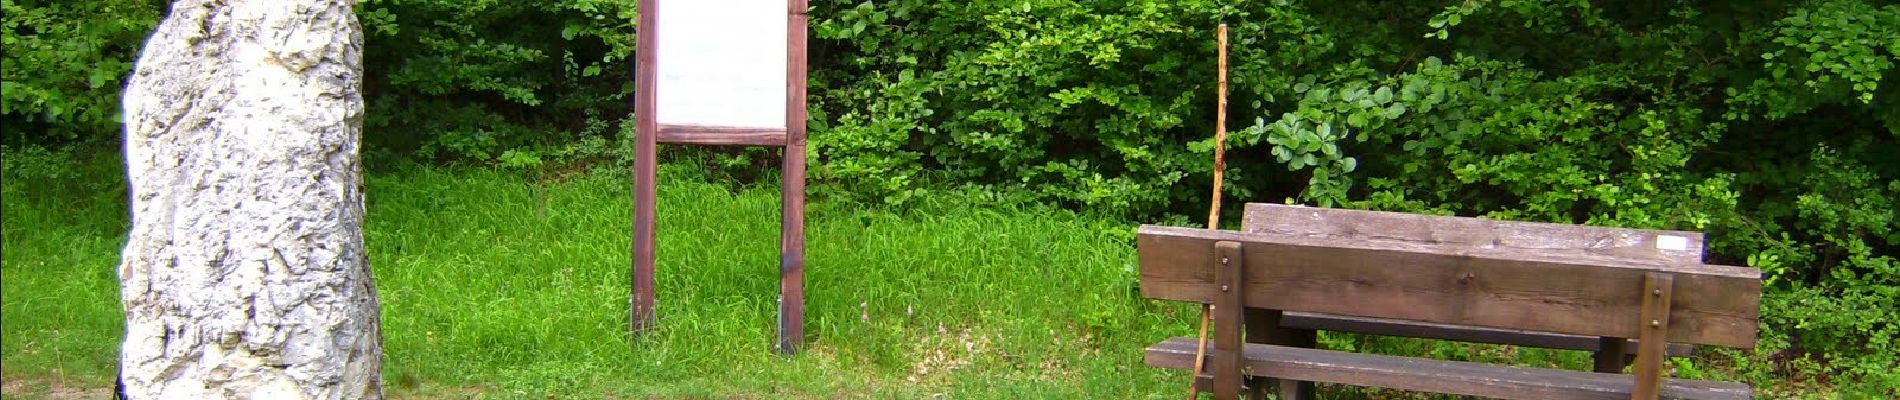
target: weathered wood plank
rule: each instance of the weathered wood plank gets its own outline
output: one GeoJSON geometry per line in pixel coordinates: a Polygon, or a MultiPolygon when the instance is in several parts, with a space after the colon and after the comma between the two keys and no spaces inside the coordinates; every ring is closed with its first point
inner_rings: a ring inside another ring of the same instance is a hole
{"type": "Polygon", "coordinates": [[[1638,261],[1591,254],[1547,254],[1507,248],[1456,247],[1407,241],[1371,239],[1344,241],[1335,239],[1149,226],[1142,226],[1138,233],[1141,291],[1148,298],[1211,303],[1217,290],[1212,274],[1209,248],[1216,241],[1242,241],[1247,280],[1245,296],[1250,307],[1597,336],[1636,337],[1641,327],[1628,316],[1639,315],[1644,274],[1653,270],[1677,274],[1668,341],[1753,348],[1761,284],[1759,270],[1739,267],[1638,261]]]}
{"type": "Polygon", "coordinates": [[[1433,244],[1451,247],[1493,248],[1546,254],[1555,256],[1581,254],[1631,260],[1663,261],[1681,263],[1699,263],[1703,261],[1703,234],[1696,232],[1598,227],[1564,224],[1505,221],[1465,217],[1435,216],[1403,213],[1306,207],[1263,203],[1249,203],[1245,207],[1241,232],[1316,237],[1349,240],[1371,239],[1433,244]]]}
{"type": "Polygon", "coordinates": [[[663,124],[658,126],[659,132],[656,139],[659,143],[705,145],[762,146],[784,146],[787,142],[787,130],[774,128],[725,127],[663,124]]]}
{"type": "Polygon", "coordinates": [[[1645,275],[1643,297],[1639,322],[1641,326],[1642,332],[1639,337],[1644,340],[1638,346],[1638,353],[1633,373],[1635,377],[1635,388],[1634,399],[1656,399],[1661,386],[1661,377],[1666,373],[1663,369],[1664,341],[1660,339],[1670,330],[1669,318],[1672,311],[1669,305],[1673,296],[1674,275],[1666,273],[1652,272],[1645,275]]]}
{"type": "MultiPolygon", "coordinates": [[[[1496,328],[1476,327],[1381,318],[1359,317],[1303,312],[1284,312],[1280,320],[1281,326],[1292,328],[1448,340],[1465,342],[1503,344],[1554,349],[1596,351],[1601,349],[1601,337],[1496,328]]],[[[1694,345],[1671,343],[1667,347],[1667,354],[1675,358],[1694,354],[1694,345]]],[[[1617,347],[1618,357],[1635,354],[1635,345],[1617,347]]],[[[1634,340],[1615,338],[1618,343],[1634,340]]]]}
{"type": "MultiPolygon", "coordinates": [[[[1504,366],[1488,364],[1362,354],[1269,345],[1250,344],[1244,349],[1246,370],[1255,375],[1298,380],[1372,386],[1406,390],[1513,399],[1629,399],[1634,383],[1629,375],[1504,366]]],[[[1752,389],[1745,384],[1675,379],[1666,379],[1661,390],[1661,399],[1752,399],[1752,389]]],[[[1154,367],[1185,369],[1192,366],[1195,345],[1191,338],[1173,338],[1146,349],[1145,362],[1154,367]]]]}
{"type": "MultiPolygon", "coordinates": [[[[1398,213],[1312,208],[1273,204],[1252,203],[1247,205],[1242,227],[1243,232],[1328,237],[1341,240],[1380,239],[1436,243],[1451,246],[1493,247],[1500,246],[1562,254],[1580,252],[1638,260],[1698,262],[1702,259],[1702,234],[1695,232],[1607,228],[1571,225],[1487,220],[1473,218],[1429,216],[1398,213]],[[1656,246],[1656,239],[1668,236],[1681,238],[1666,246],[1656,246]],[[1674,244],[1681,244],[1682,250],[1670,250],[1674,244]]],[[[1502,344],[1600,352],[1598,372],[1620,371],[1626,356],[1635,354],[1636,345],[1625,345],[1625,339],[1427,323],[1412,321],[1305,313],[1287,313],[1286,326],[1299,328],[1502,344]]],[[[1669,356],[1686,356],[1693,353],[1693,345],[1670,343],[1667,348],[1669,356]]]]}
{"type": "Polygon", "coordinates": [[[1240,250],[1241,246],[1238,242],[1224,241],[1216,243],[1210,250],[1216,258],[1211,266],[1216,272],[1220,292],[1211,311],[1215,327],[1213,358],[1207,372],[1213,375],[1215,384],[1213,392],[1217,399],[1234,399],[1240,395],[1244,377],[1241,373],[1242,329],[1244,325],[1244,291],[1240,286],[1244,279],[1244,264],[1240,250]]]}

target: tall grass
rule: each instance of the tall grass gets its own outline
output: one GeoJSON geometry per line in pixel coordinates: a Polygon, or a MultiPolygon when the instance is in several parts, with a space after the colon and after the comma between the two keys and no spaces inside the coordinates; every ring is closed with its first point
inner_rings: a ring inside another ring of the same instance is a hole
{"type": "Polygon", "coordinates": [[[48,376],[88,386],[106,384],[117,365],[117,345],[123,331],[116,267],[127,224],[122,164],[114,157],[78,157],[71,153],[39,151],[7,152],[4,174],[0,174],[0,378],[13,379],[17,376],[48,376]]]}
{"type": "MultiPolygon", "coordinates": [[[[777,297],[778,193],[775,183],[739,188],[713,183],[689,168],[669,164],[661,169],[657,256],[658,327],[638,336],[628,334],[630,182],[624,171],[605,169],[547,180],[484,169],[409,166],[369,177],[366,234],[382,307],[386,386],[397,398],[928,398],[1178,398],[1187,374],[1143,366],[1141,349],[1169,336],[1192,335],[1197,314],[1190,304],[1142,300],[1136,292],[1132,224],[1047,208],[975,203],[979,195],[938,194],[902,211],[815,200],[808,211],[807,346],[796,358],[773,354],[777,297]]],[[[122,328],[115,268],[126,230],[123,176],[117,158],[29,152],[8,154],[0,201],[0,377],[50,386],[110,387],[122,328]]],[[[1587,370],[1584,352],[1321,333],[1320,344],[1332,349],[1587,370]]],[[[1327,394],[1355,398],[1443,398],[1357,387],[1327,394]]],[[[1761,377],[1750,382],[1765,388],[1776,378],[1761,377]]]]}
{"type": "MultiPolygon", "coordinates": [[[[946,199],[923,209],[895,212],[815,202],[808,215],[807,327],[809,340],[801,356],[786,358],[772,353],[777,301],[778,196],[776,185],[737,189],[710,183],[683,168],[663,168],[658,209],[658,328],[636,337],[628,334],[629,182],[622,171],[601,170],[558,181],[538,181],[490,170],[413,167],[369,178],[367,236],[383,309],[386,356],[385,378],[393,394],[459,398],[636,397],[929,397],[940,393],[960,398],[1134,398],[1179,396],[1182,376],[1140,365],[1142,346],[1192,329],[1190,307],[1142,301],[1134,291],[1130,226],[1057,210],[1001,208],[946,199]]],[[[41,179],[7,179],[5,192],[4,361],[7,376],[56,376],[101,385],[110,382],[121,328],[114,268],[124,232],[123,193],[96,193],[41,179]]],[[[112,182],[115,177],[96,175],[74,180],[112,182]]]]}
{"type": "Polygon", "coordinates": [[[661,182],[657,243],[658,328],[635,338],[626,333],[629,225],[628,180],[620,173],[598,172],[546,186],[497,172],[423,169],[371,180],[369,239],[384,304],[391,380],[399,388],[430,384],[459,385],[522,395],[569,394],[810,396],[955,394],[960,397],[1140,397],[1169,382],[1162,373],[1138,366],[1140,344],[1162,338],[1186,319],[1158,316],[1132,292],[1131,252],[1123,227],[1052,210],[998,210],[977,205],[945,206],[906,215],[818,205],[808,214],[808,345],[803,355],[786,359],[771,353],[777,300],[778,196],[774,186],[735,190],[701,181],[683,170],[668,169],[661,182]]]}

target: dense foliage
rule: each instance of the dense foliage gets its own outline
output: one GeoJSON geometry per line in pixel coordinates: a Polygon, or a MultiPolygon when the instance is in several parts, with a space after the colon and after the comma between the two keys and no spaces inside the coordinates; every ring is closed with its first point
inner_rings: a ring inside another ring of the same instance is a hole
{"type": "Polygon", "coordinates": [[[507,150],[600,141],[611,136],[618,123],[631,115],[631,58],[634,47],[635,0],[490,1],[448,1],[365,0],[358,6],[366,32],[366,93],[371,110],[367,128],[386,133],[369,139],[380,156],[409,156],[431,160],[463,160],[505,162],[515,159],[507,150]]]}
{"type": "MultiPolygon", "coordinates": [[[[1807,384],[1858,382],[1872,391],[1900,391],[1900,229],[1894,209],[1900,194],[1900,86],[1892,84],[1900,54],[1900,4],[1870,0],[1687,2],[1528,0],[1393,2],[975,0],[815,1],[813,5],[813,177],[820,195],[837,200],[905,204],[921,192],[959,189],[983,201],[1042,202],[1137,219],[1190,211],[1207,201],[1213,112],[1214,26],[1230,23],[1234,48],[1227,196],[1238,199],[1708,232],[1714,261],[1760,267],[1768,277],[1761,351],[1734,357],[1743,373],[1807,384]]],[[[359,8],[368,32],[371,157],[531,166],[554,160],[625,160],[635,1],[366,0],[359,8]]],[[[108,149],[116,135],[116,91],[143,35],[160,12],[152,2],[67,2],[0,0],[6,11],[1,137],[9,147],[79,144],[108,149]]],[[[770,153],[747,150],[723,155],[730,164],[770,153]]]]}
{"type": "Polygon", "coordinates": [[[114,137],[119,127],[118,93],[135,60],[139,46],[154,27],[162,9],[157,1],[142,0],[90,2],[70,2],[43,0],[0,0],[0,68],[0,135],[5,144],[12,146],[25,144],[56,145],[85,140],[96,142],[103,137],[114,137]]]}
{"type": "Polygon", "coordinates": [[[830,41],[821,66],[819,177],[843,183],[857,195],[896,201],[935,182],[952,182],[1112,213],[1142,214],[1206,204],[1213,98],[1212,27],[1223,20],[1234,28],[1233,114],[1246,116],[1229,144],[1228,195],[1244,199],[1606,225],[1708,231],[1717,262],[1760,266],[1771,280],[1763,303],[1767,333],[1752,366],[1818,382],[1845,376],[1880,391],[1896,391],[1900,328],[1900,234],[1893,207],[1900,191],[1900,90],[1880,85],[1900,55],[1900,6],[1848,0],[1801,3],[1744,2],[1704,5],[1677,2],[1471,1],[1441,3],[1148,1],[1106,2],[1049,1],[863,2],[826,10],[815,34],[830,41]]]}

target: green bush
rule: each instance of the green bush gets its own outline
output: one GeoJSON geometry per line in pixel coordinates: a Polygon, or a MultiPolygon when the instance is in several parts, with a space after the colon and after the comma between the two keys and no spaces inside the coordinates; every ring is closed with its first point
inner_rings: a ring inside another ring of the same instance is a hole
{"type": "MultiPolygon", "coordinates": [[[[630,56],[634,48],[635,0],[570,0],[543,2],[366,0],[357,6],[366,37],[365,93],[369,108],[366,138],[375,157],[494,162],[504,151],[522,147],[558,147],[590,137],[611,138],[631,110],[630,56]]],[[[5,49],[0,76],[0,128],[7,145],[56,145],[117,140],[119,128],[119,92],[145,38],[165,10],[165,2],[145,0],[90,2],[63,2],[0,0],[6,16],[0,27],[5,49]]]]}
{"type": "Polygon", "coordinates": [[[614,138],[617,124],[631,112],[631,55],[635,47],[636,0],[569,0],[538,2],[435,0],[416,1],[366,0],[357,6],[366,33],[365,92],[369,107],[367,125],[370,148],[379,157],[409,157],[434,161],[498,162],[504,151],[526,148],[555,148],[589,138],[614,138]]]}
{"type": "Polygon", "coordinates": [[[822,86],[814,90],[823,122],[814,133],[814,150],[820,159],[813,177],[856,189],[848,194],[901,202],[925,182],[980,182],[1008,190],[1029,190],[1049,200],[1121,214],[1159,209],[1182,197],[1167,190],[1195,170],[1205,171],[1212,161],[1178,144],[1212,132],[1189,128],[1188,120],[1211,115],[1213,65],[1211,31],[1222,10],[1211,1],[1168,2],[986,1],[962,2],[900,1],[819,5],[814,31],[825,64],[813,67],[822,86]]]}
{"type": "Polygon", "coordinates": [[[839,195],[897,203],[947,182],[1009,192],[1111,214],[1191,213],[1206,202],[1213,100],[1212,27],[1222,20],[1234,26],[1232,114],[1242,116],[1229,144],[1227,195],[1243,199],[1649,228],[1710,231],[1712,262],[1760,266],[1770,282],[1762,316],[1767,328],[1762,352],[1735,361],[1812,381],[1864,382],[1877,392],[1895,390],[1895,297],[1893,198],[1900,197],[1899,116],[1893,84],[1882,88],[1900,48],[1900,6],[1845,0],[1792,4],[1674,4],[1538,1],[1411,3],[1172,2],[1138,1],[1114,3],[1049,0],[1024,2],[981,1],[948,3],[917,1],[823,3],[817,9],[816,172],[839,195]],[[1826,359],[1810,373],[1778,359],[1826,359]]]}
{"type": "Polygon", "coordinates": [[[82,2],[19,0],[0,0],[0,48],[5,48],[0,54],[0,143],[13,146],[30,144],[55,145],[83,142],[103,143],[115,138],[120,123],[118,93],[130,72],[144,38],[154,28],[162,6],[158,1],[143,0],[82,2]]]}

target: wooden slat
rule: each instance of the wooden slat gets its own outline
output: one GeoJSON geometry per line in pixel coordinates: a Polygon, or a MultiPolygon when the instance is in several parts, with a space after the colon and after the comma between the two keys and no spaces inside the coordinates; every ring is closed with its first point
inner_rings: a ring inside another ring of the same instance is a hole
{"type": "MultiPolygon", "coordinates": [[[[1390,336],[1411,337],[1481,343],[1504,344],[1553,349],[1597,351],[1601,348],[1600,338],[1594,336],[1574,335],[1511,329],[1476,327],[1381,318],[1359,317],[1303,312],[1285,312],[1280,322],[1284,327],[1390,336]]],[[[1671,343],[1667,348],[1667,355],[1675,357],[1691,356],[1695,350],[1691,344],[1671,343]]],[[[1635,346],[1618,347],[1619,355],[1635,354],[1635,346]]],[[[1616,338],[1619,343],[1628,339],[1616,338]]]]}
{"type": "Polygon", "coordinates": [[[784,146],[787,142],[787,129],[767,128],[725,127],[664,124],[659,126],[658,142],[672,144],[715,145],[756,146],[784,146]]]}
{"type": "Polygon", "coordinates": [[[1645,275],[1640,318],[1642,343],[1638,344],[1638,353],[1633,374],[1635,378],[1635,390],[1634,399],[1652,400],[1657,398],[1661,385],[1661,376],[1666,373],[1663,369],[1663,337],[1669,330],[1669,317],[1672,311],[1669,305],[1672,299],[1675,275],[1666,273],[1652,272],[1645,275]]]}
{"type": "Polygon", "coordinates": [[[1387,240],[1442,245],[1448,248],[1493,248],[1556,255],[1585,254],[1619,259],[1695,263],[1703,262],[1703,235],[1697,232],[1614,228],[1562,224],[1503,221],[1464,217],[1434,216],[1403,213],[1304,207],[1250,202],[1244,208],[1242,232],[1317,237],[1350,240],[1387,240]]]}
{"type": "MultiPolygon", "coordinates": [[[[1312,208],[1273,204],[1252,203],[1247,205],[1243,220],[1243,232],[1325,237],[1343,240],[1379,239],[1434,243],[1449,246],[1486,247],[1508,247],[1537,252],[1573,253],[1581,252],[1638,261],[1699,262],[1702,257],[1702,234],[1695,232],[1609,228],[1569,225],[1486,220],[1473,218],[1429,216],[1398,213],[1312,208]],[[1672,250],[1653,245],[1663,236],[1679,237],[1683,250],[1672,250]]],[[[1619,338],[1605,338],[1508,329],[1487,328],[1311,313],[1287,313],[1287,325],[1291,327],[1373,334],[1591,351],[1598,351],[1599,372],[1620,371],[1626,356],[1635,353],[1636,347],[1619,338]]],[[[1667,348],[1669,356],[1686,356],[1693,353],[1693,345],[1670,343],[1667,348]]]]}
{"type": "MultiPolygon", "coordinates": [[[[1513,399],[1628,399],[1633,389],[1633,381],[1629,375],[1504,366],[1488,364],[1362,354],[1269,345],[1249,344],[1244,351],[1247,370],[1256,375],[1310,381],[1382,387],[1407,390],[1513,399]]],[[[1664,381],[1661,399],[1752,399],[1752,390],[1745,384],[1675,379],[1664,381]]],[[[1149,366],[1179,369],[1191,368],[1194,351],[1192,338],[1173,338],[1146,349],[1145,361],[1149,366]]]]}
{"type": "Polygon", "coordinates": [[[1639,325],[1627,317],[1639,314],[1644,273],[1655,271],[1677,273],[1668,341],[1753,348],[1761,284],[1758,270],[1740,267],[1644,262],[1585,254],[1557,255],[1523,252],[1502,248],[1455,248],[1427,243],[1373,239],[1346,241],[1323,238],[1145,226],[1138,231],[1141,291],[1148,298],[1210,303],[1216,294],[1207,248],[1217,241],[1242,241],[1247,279],[1247,304],[1251,307],[1596,336],[1637,337],[1639,325]]]}
{"type": "Polygon", "coordinates": [[[1240,251],[1241,246],[1238,242],[1224,241],[1216,243],[1209,251],[1214,254],[1214,262],[1209,266],[1216,271],[1219,294],[1211,311],[1215,328],[1213,357],[1207,371],[1215,378],[1214,394],[1217,399],[1233,399],[1240,396],[1244,378],[1240,371],[1245,309],[1243,295],[1245,291],[1239,287],[1244,280],[1244,264],[1240,251]]]}

